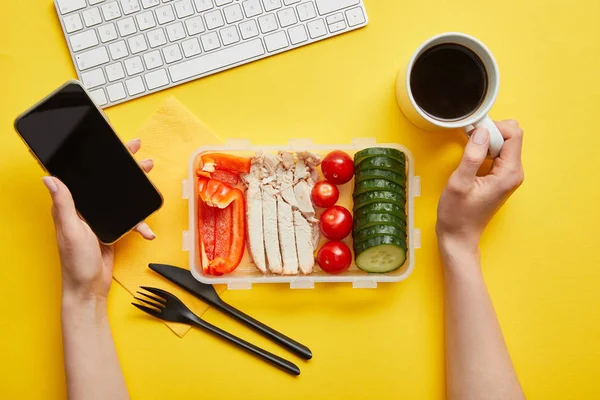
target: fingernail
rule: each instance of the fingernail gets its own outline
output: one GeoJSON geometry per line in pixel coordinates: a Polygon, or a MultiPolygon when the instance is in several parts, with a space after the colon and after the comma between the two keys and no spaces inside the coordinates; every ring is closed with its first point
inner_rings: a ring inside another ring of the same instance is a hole
{"type": "Polygon", "coordinates": [[[46,176],[41,179],[51,194],[54,194],[57,190],[58,189],[56,184],[53,178],[49,176],[46,176]]]}
{"type": "Polygon", "coordinates": [[[472,135],[473,144],[474,143],[478,145],[481,145],[485,144],[489,137],[489,133],[487,129],[483,128],[479,128],[475,130],[475,131],[472,135]]]}
{"type": "Polygon", "coordinates": [[[142,224],[139,228],[139,229],[144,232],[139,232],[141,233],[145,236],[146,236],[151,240],[155,239],[156,237],[155,233],[152,230],[148,225],[144,224],[142,224]]]}
{"type": "Polygon", "coordinates": [[[141,143],[141,139],[140,138],[136,138],[132,140],[132,142],[141,143]]]}

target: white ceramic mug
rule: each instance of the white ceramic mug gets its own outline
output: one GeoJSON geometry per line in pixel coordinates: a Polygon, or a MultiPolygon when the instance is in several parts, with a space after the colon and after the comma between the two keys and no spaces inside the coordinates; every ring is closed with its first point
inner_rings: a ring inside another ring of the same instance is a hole
{"type": "Polygon", "coordinates": [[[490,136],[490,143],[489,156],[493,158],[497,157],[504,143],[503,137],[491,119],[488,114],[497,97],[500,82],[499,71],[496,61],[489,49],[481,42],[475,38],[463,33],[450,32],[437,35],[425,41],[413,54],[405,69],[400,71],[396,84],[396,94],[398,103],[404,115],[415,125],[425,130],[452,129],[461,128],[467,134],[475,128],[483,127],[488,129],[490,136]],[[463,118],[448,120],[435,118],[418,106],[413,96],[410,83],[413,67],[419,56],[432,47],[445,43],[452,43],[461,45],[473,51],[482,61],[487,74],[487,91],[483,100],[477,109],[463,118]]]}

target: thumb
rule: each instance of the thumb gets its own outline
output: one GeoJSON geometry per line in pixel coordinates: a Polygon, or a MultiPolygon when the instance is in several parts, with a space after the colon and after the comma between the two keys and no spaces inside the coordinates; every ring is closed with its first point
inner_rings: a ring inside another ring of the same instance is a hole
{"type": "Polygon", "coordinates": [[[58,178],[47,176],[41,179],[50,193],[53,202],[52,215],[56,226],[65,226],[79,218],[77,214],[72,196],[68,189],[58,178]]]}
{"type": "Polygon", "coordinates": [[[475,177],[480,167],[487,156],[490,142],[489,131],[485,128],[478,128],[473,131],[467,144],[460,164],[456,172],[459,177],[464,180],[472,181],[475,177]]]}

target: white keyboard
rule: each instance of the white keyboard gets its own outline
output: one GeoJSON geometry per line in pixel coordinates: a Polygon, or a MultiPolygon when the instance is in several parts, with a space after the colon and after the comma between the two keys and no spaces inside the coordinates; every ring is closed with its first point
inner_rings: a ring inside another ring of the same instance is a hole
{"type": "Polygon", "coordinates": [[[301,46],[365,26],[368,20],[363,0],[54,0],[61,24],[80,80],[100,107],[104,108],[301,46]]]}

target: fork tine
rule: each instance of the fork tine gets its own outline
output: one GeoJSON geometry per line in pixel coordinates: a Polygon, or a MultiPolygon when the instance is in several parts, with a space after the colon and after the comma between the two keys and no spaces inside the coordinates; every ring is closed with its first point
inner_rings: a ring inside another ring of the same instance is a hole
{"type": "Polygon", "coordinates": [[[135,297],[133,297],[137,300],[143,303],[145,303],[158,309],[159,311],[161,308],[165,308],[166,307],[162,304],[157,304],[141,298],[135,297]]]}
{"type": "Polygon", "coordinates": [[[158,311],[149,307],[144,306],[136,303],[130,303],[139,309],[147,313],[148,314],[158,318],[161,318],[160,313],[160,311],[158,311]]]}
{"type": "Polygon", "coordinates": [[[160,305],[164,306],[165,302],[165,300],[161,298],[150,295],[140,291],[135,292],[137,293],[160,304],[160,305]]]}
{"type": "Polygon", "coordinates": [[[171,294],[161,289],[151,287],[143,286],[139,286],[143,289],[153,294],[162,298],[165,303],[167,299],[168,299],[174,296],[171,294]]]}

